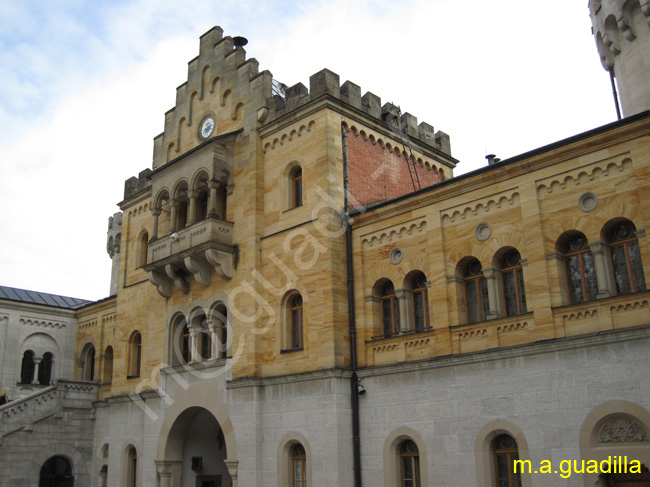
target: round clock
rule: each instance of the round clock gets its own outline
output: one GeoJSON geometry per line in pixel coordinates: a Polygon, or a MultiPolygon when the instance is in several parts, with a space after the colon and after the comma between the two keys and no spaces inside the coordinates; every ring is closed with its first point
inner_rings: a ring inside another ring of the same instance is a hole
{"type": "Polygon", "coordinates": [[[203,138],[208,138],[212,133],[214,129],[215,123],[213,118],[212,117],[209,117],[205,118],[201,125],[200,129],[200,133],[203,138]]]}

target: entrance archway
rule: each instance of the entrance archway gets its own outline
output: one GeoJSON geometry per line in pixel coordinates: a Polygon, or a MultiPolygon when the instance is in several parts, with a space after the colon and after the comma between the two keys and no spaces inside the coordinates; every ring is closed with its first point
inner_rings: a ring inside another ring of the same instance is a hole
{"type": "Polygon", "coordinates": [[[72,471],[72,467],[69,461],[65,457],[57,455],[50,458],[45,462],[41,468],[39,478],[39,487],[74,487],[74,479],[72,471]]]}

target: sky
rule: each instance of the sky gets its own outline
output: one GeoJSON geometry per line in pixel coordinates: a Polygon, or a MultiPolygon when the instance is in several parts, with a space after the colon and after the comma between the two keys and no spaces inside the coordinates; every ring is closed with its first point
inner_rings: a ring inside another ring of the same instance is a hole
{"type": "Polygon", "coordinates": [[[109,295],[111,262],[105,248],[108,217],[119,211],[125,180],[152,165],[153,138],[163,131],[164,113],[174,106],[176,87],[187,80],[187,63],[199,54],[199,37],[215,25],[222,26],[225,35],[247,37],[247,58],[256,57],[261,68],[290,87],[299,81],[309,87],[309,77],[325,67],[339,74],[341,82],[349,80],[393,104],[450,135],[452,155],[460,161],[454,174],[458,175],[484,166],[487,153],[505,159],[617,120],[608,73],[602,68],[591,32],[587,0],[548,0],[539,3],[516,0],[416,0],[397,2],[379,0],[283,1],[105,0],[0,0],[0,235],[0,285],[95,300],[109,295]]]}

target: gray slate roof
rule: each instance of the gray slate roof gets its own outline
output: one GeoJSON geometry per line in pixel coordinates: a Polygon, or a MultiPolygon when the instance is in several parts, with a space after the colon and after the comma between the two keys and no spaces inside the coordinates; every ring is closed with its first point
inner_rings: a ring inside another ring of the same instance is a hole
{"type": "Polygon", "coordinates": [[[8,300],[54,307],[70,309],[77,309],[93,302],[88,300],[62,296],[39,292],[15,288],[4,286],[0,286],[0,299],[4,299],[8,300]]]}

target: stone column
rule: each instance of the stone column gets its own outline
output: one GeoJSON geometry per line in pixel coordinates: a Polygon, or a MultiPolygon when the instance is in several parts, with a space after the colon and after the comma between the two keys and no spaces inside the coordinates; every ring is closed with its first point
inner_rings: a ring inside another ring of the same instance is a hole
{"type": "Polygon", "coordinates": [[[196,208],[197,198],[199,193],[195,190],[188,191],[189,201],[189,206],[188,225],[195,223],[197,219],[196,216],[196,208]]]}
{"type": "Polygon", "coordinates": [[[158,233],[159,217],[162,211],[158,208],[152,208],[151,212],[153,216],[153,225],[151,241],[158,238],[158,233]]]}
{"type": "Polygon", "coordinates": [[[612,289],[613,285],[610,275],[608,262],[605,254],[606,250],[606,245],[601,242],[594,242],[588,245],[594,258],[594,262],[598,291],[597,298],[599,299],[609,297],[613,295],[612,289]]]}
{"type": "Polygon", "coordinates": [[[220,347],[219,349],[220,344],[218,334],[218,328],[216,322],[213,320],[207,320],[210,332],[211,340],[211,358],[219,358],[220,347]]]}
{"type": "Polygon", "coordinates": [[[39,384],[38,376],[39,376],[40,365],[42,361],[42,358],[33,357],[35,358],[33,360],[35,365],[34,370],[34,376],[32,382],[32,384],[39,384]]]}
{"type": "Polygon", "coordinates": [[[200,331],[201,330],[190,325],[189,327],[190,337],[190,362],[200,362],[200,355],[198,346],[198,342],[200,331]]]}
{"type": "Polygon", "coordinates": [[[411,318],[411,295],[410,291],[403,289],[395,289],[395,295],[398,299],[399,303],[400,329],[399,332],[404,331],[410,330],[414,327],[411,318]]]}
{"type": "Polygon", "coordinates": [[[224,463],[226,464],[227,468],[232,480],[232,487],[237,487],[238,485],[238,460],[225,460],[224,463]]]}
{"type": "Polygon", "coordinates": [[[175,464],[179,463],[181,462],[176,462],[160,460],[156,460],[155,464],[160,477],[160,487],[174,487],[172,481],[173,468],[175,464]]]}
{"type": "Polygon", "coordinates": [[[216,179],[212,179],[208,181],[208,185],[210,190],[209,201],[209,205],[208,217],[216,218],[218,217],[217,208],[217,190],[220,183],[216,179]]]}
{"type": "Polygon", "coordinates": [[[176,227],[177,221],[176,223],[179,203],[177,200],[172,200],[170,203],[171,210],[170,215],[170,234],[175,232],[176,231],[176,227]]]}
{"type": "Polygon", "coordinates": [[[487,319],[489,320],[499,318],[501,306],[500,305],[497,275],[498,271],[492,268],[487,268],[482,270],[487,282],[488,298],[488,305],[489,309],[487,319]]]}

